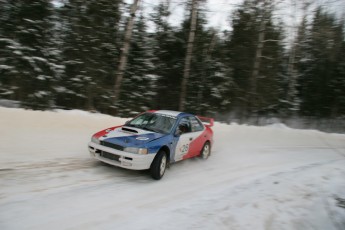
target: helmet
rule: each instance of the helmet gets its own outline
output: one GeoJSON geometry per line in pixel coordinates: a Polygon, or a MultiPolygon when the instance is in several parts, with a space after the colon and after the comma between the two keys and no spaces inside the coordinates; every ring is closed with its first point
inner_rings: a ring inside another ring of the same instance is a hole
{"type": "Polygon", "coordinates": [[[188,132],[189,128],[188,129],[188,124],[186,123],[180,123],[178,128],[180,128],[178,129],[182,132],[180,133],[184,133],[188,132]]]}

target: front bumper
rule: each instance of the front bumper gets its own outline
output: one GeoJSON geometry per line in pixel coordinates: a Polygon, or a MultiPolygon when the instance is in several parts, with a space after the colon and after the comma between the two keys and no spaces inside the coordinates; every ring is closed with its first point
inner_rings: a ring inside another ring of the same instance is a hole
{"type": "Polygon", "coordinates": [[[156,154],[148,154],[142,155],[125,152],[108,147],[97,144],[93,142],[89,142],[88,147],[90,153],[92,157],[103,162],[116,166],[128,169],[139,170],[149,169],[154,158],[156,154]]]}

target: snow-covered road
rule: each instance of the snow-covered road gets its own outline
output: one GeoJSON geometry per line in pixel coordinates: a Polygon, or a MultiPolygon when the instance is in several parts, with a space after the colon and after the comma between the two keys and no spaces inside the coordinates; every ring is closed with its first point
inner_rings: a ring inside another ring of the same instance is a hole
{"type": "Polygon", "coordinates": [[[345,135],[290,129],[282,125],[267,127],[216,124],[214,128],[216,141],[212,155],[208,160],[192,159],[172,165],[167,171],[163,179],[159,181],[152,180],[147,172],[132,171],[105,165],[90,158],[87,149],[87,144],[92,134],[104,128],[120,124],[127,120],[109,116],[76,111],[45,112],[0,108],[0,229],[189,229],[334,229],[345,230],[345,135]]]}

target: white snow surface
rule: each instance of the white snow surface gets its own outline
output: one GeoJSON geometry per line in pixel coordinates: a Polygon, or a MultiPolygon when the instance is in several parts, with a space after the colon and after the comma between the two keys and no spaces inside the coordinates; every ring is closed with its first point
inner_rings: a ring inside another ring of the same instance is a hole
{"type": "Polygon", "coordinates": [[[211,157],[205,160],[195,158],[171,165],[162,180],[156,181],[151,179],[148,172],[128,170],[106,165],[90,158],[87,148],[87,144],[92,134],[104,128],[122,124],[127,120],[106,115],[89,113],[80,111],[66,111],[44,112],[0,107],[0,229],[125,229],[246,229],[250,230],[273,229],[314,229],[341,230],[345,229],[345,209],[341,201],[345,198],[345,135],[324,133],[316,131],[295,130],[286,128],[244,126],[235,124],[229,125],[216,123],[214,127],[215,141],[211,157]]]}

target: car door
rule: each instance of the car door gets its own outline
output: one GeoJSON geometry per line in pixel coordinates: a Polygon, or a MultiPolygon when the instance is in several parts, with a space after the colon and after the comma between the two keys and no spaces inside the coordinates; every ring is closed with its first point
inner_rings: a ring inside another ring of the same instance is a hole
{"type": "Polygon", "coordinates": [[[184,156],[188,158],[190,157],[194,157],[198,155],[200,155],[202,149],[204,145],[207,140],[205,129],[204,125],[197,119],[193,116],[190,116],[189,118],[191,126],[191,131],[193,139],[192,140],[190,143],[189,148],[189,152],[187,156],[184,156]]]}
{"type": "Polygon", "coordinates": [[[186,124],[189,128],[185,131],[187,132],[182,133],[176,137],[176,146],[174,158],[174,161],[178,161],[192,157],[198,154],[198,148],[195,148],[195,143],[202,132],[201,130],[194,131],[192,128],[191,119],[191,117],[185,117],[180,120],[178,125],[177,128],[182,124],[186,124]]]}

